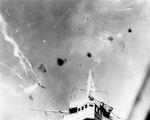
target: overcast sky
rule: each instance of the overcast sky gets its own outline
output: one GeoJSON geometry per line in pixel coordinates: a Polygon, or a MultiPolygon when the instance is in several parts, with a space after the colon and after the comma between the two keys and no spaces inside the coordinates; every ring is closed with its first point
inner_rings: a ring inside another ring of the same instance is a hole
{"type": "MultiPolygon", "coordinates": [[[[80,88],[84,87],[85,88],[89,70],[92,69],[95,76],[96,90],[104,90],[108,92],[107,101],[110,105],[114,107],[114,112],[121,117],[126,118],[130,110],[135,97],[140,86],[141,85],[150,56],[150,17],[149,13],[150,9],[150,2],[147,0],[0,0],[0,81],[0,117],[5,120],[28,119],[40,119],[45,116],[41,113],[29,110],[33,108],[66,110],[68,107],[72,89],[77,86],[80,88]],[[18,56],[15,53],[15,48],[17,51],[17,45],[21,52],[19,55],[23,54],[26,59],[22,57],[23,61],[28,59],[39,81],[46,89],[38,86],[32,93],[26,93],[24,89],[34,85],[33,79],[35,79],[34,73],[29,70],[27,76],[18,56]],[[10,37],[13,42],[7,41],[10,37]],[[7,26],[5,30],[4,29],[5,24],[7,26]]],[[[53,120],[50,116],[56,116],[51,114],[47,116],[53,120]]]]}

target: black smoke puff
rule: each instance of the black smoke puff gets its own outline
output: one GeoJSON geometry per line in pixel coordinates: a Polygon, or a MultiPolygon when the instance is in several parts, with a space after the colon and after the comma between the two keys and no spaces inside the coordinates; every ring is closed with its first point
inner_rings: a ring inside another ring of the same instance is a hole
{"type": "Polygon", "coordinates": [[[89,52],[87,52],[87,57],[91,58],[92,56],[93,55],[89,52]]]}
{"type": "Polygon", "coordinates": [[[46,73],[46,69],[44,65],[42,64],[40,64],[38,68],[42,73],[46,73]]]}
{"type": "Polygon", "coordinates": [[[60,66],[64,65],[65,62],[66,64],[67,59],[65,58],[66,59],[58,58],[57,60],[57,64],[60,66]]]}
{"type": "Polygon", "coordinates": [[[129,27],[128,32],[131,33],[132,31],[131,27],[130,29],[129,27]]]}
{"type": "Polygon", "coordinates": [[[113,37],[111,36],[109,36],[108,39],[109,41],[113,41],[113,37]]]}
{"type": "Polygon", "coordinates": [[[34,99],[32,95],[31,96],[30,94],[29,99],[33,101],[34,99]]]}

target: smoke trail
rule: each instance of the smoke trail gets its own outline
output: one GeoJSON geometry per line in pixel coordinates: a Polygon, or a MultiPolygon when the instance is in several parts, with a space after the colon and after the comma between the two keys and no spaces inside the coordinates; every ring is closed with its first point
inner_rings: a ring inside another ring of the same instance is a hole
{"type": "Polygon", "coordinates": [[[30,86],[24,89],[24,92],[27,94],[29,94],[35,90],[38,86],[38,84],[36,84],[31,86],[30,86]]]}
{"type": "Polygon", "coordinates": [[[14,56],[18,58],[20,63],[22,66],[22,67],[26,74],[26,75],[28,79],[28,73],[29,73],[33,76],[32,80],[33,82],[38,84],[39,85],[40,85],[38,81],[38,78],[32,67],[31,63],[29,61],[24,55],[20,49],[18,45],[13,38],[12,38],[8,35],[7,28],[7,24],[2,15],[0,13],[0,23],[1,31],[2,35],[6,41],[12,44],[14,49],[13,48],[13,52],[14,56]]]}
{"type": "Polygon", "coordinates": [[[19,79],[24,80],[22,76],[14,70],[9,67],[9,66],[4,63],[1,63],[0,61],[0,65],[4,66],[9,69],[12,73],[16,75],[19,79]]]}

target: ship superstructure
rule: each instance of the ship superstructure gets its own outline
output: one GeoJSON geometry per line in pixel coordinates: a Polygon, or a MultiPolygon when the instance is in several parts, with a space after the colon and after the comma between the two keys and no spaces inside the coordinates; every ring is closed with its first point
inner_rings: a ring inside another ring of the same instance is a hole
{"type": "Polygon", "coordinates": [[[113,113],[112,112],[113,108],[110,106],[106,104],[102,101],[99,101],[96,96],[96,88],[94,84],[93,74],[91,70],[89,72],[87,83],[87,88],[85,89],[86,93],[86,95],[85,97],[84,95],[82,99],[74,100],[71,101],[69,106],[69,110],[67,111],[54,110],[50,110],[32,109],[32,110],[45,112],[47,115],[47,112],[59,113],[64,114],[63,120],[113,120],[115,118],[120,118],[113,113]],[[112,116],[113,114],[113,118],[112,116]]]}
{"type": "Polygon", "coordinates": [[[110,117],[111,112],[113,109],[113,108],[107,105],[102,102],[99,101],[94,98],[96,89],[94,83],[93,78],[92,71],[90,70],[88,78],[87,87],[87,93],[86,98],[84,98],[80,100],[71,101],[70,103],[69,110],[69,114],[65,115],[63,119],[64,120],[104,120],[111,119],[111,115],[110,117]]]}

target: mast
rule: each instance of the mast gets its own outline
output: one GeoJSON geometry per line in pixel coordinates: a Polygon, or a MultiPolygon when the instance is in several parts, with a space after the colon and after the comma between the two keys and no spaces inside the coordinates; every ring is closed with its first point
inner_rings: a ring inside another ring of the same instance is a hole
{"type": "Polygon", "coordinates": [[[94,96],[96,89],[94,82],[93,75],[93,73],[91,69],[90,69],[87,82],[87,94],[86,98],[87,96],[87,100],[89,96],[94,96]]]}

